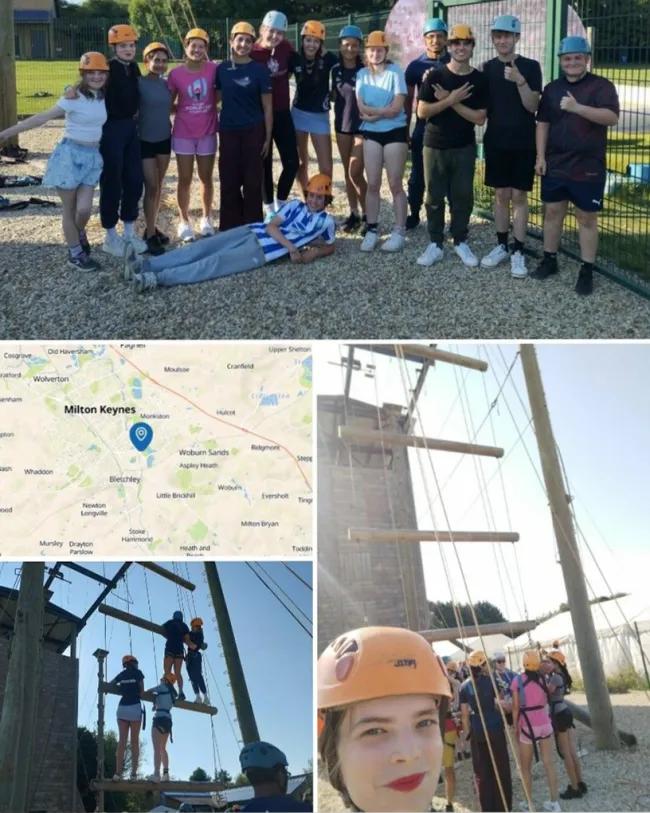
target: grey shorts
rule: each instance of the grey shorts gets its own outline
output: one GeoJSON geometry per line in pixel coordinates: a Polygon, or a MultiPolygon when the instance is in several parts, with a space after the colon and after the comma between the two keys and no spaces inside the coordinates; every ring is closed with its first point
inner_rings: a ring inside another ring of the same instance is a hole
{"type": "Polygon", "coordinates": [[[117,719],[132,722],[141,720],[141,707],[140,703],[135,704],[125,705],[119,704],[117,710],[117,719]]]}

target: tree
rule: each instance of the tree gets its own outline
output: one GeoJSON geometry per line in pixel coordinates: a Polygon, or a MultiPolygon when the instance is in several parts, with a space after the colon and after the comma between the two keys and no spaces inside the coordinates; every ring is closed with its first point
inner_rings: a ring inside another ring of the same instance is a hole
{"type": "Polygon", "coordinates": [[[204,769],[199,767],[193,771],[189,778],[190,781],[199,782],[207,782],[210,778],[204,769]]]}
{"type": "Polygon", "coordinates": [[[215,777],[215,781],[220,783],[227,787],[233,784],[232,776],[227,770],[221,769],[216,773],[215,777]]]}
{"type": "MultiPolygon", "coordinates": [[[[458,627],[453,602],[428,602],[431,613],[431,622],[432,628],[438,629],[458,627]]],[[[507,622],[500,610],[494,605],[486,601],[481,601],[474,604],[474,610],[479,624],[507,622]]],[[[462,604],[457,607],[463,625],[474,625],[470,604],[462,604]]]]}
{"type": "Polygon", "coordinates": [[[243,772],[237,775],[234,781],[234,786],[239,787],[243,786],[250,785],[250,783],[247,777],[243,772]]]}

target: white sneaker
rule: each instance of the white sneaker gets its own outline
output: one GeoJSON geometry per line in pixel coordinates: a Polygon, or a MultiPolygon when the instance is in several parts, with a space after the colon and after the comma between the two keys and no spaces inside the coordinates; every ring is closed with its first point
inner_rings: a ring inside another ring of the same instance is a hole
{"type": "Polygon", "coordinates": [[[432,242],[427,247],[423,253],[416,260],[417,264],[428,267],[443,259],[444,253],[443,249],[436,243],[432,242]]]}
{"type": "Polygon", "coordinates": [[[543,803],[543,810],[552,813],[560,813],[561,809],[559,801],[552,801],[548,800],[543,803]]]}
{"type": "Polygon", "coordinates": [[[122,258],[124,257],[125,249],[125,242],[122,237],[122,236],[116,233],[111,234],[107,232],[104,242],[101,249],[105,253],[115,257],[122,258]]]}
{"type": "Polygon", "coordinates": [[[183,242],[190,242],[194,240],[194,235],[192,227],[189,222],[180,221],[177,228],[177,238],[183,242]]]}
{"type": "Polygon", "coordinates": [[[206,692],[203,697],[203,703],[206,705],[210,705],[210,701],[208,696],[206,692]]]}
{"type": "Polygon", "coordinates": [[[124,262],[123,267],[123,279],[128,282],[133,280],[135,274],[140,272],[144,263],[144,257],[136,252],[134,248],[130,243],[126,243],[125,246],[124,262]]]}
{"type": "Polygon", "coordinates": [[[133,280],[134,286],[137,292],[142,293],[148,290],[154,289],[158,287],[157,275],[151,271],[144,271],[139,273],[134,273],[133,280]]]}
{"type": "Polygon", "coordinates": [[[509,259],[509,253],[506,246],[500,243],[481,259],[480,266],[483,268],[493,268],[509,259]]]}
{"type": "Polygon", "coordinates": [[[511,256],[511,275],[515,278],[523,278],[527,276],[528,272],[526,265],[524,256],[522,252],[516,251],[511,256]]]}
{"type": "Polygon", "coordinates": [[[210,218],[202,217],[200,223],[200,233],[202,237],[207,237],[215,235],[215,230],[210,218]]]}
{"type": "Polygon", "coordinates": [[[377,244],[379,237],[378,232],[369,230],[365,235],[360,246],[360,250],[365,252],[369,252],[374,250],[377,244]]]}
{"type": "Polygon", "coordinates": [[[455,252],[466,267],[477,267],[479,263],[477,258],[469,247],[467,243],[463,242],[454,247],[455,252]]]}
{"type": "Polygon", "coordinates": [[[406,241],[404,236],[397,231],[393,231],[387,240],[381,245],[380,250],[387,252],[397,252],[403,249],[406,241]]]}
{"type": "Polygon", "coordinates": [[[194,702],[198,704],[202,703],[203,701],[203,699],[201,693],[197,692],[196,694],[195,692],[195,698],[194,702]]]}
{"type": "Polygon", "coordinates": [[[114,782],[120,781],[122,780],[122,776],[120,774],[116,773],[115,773],[112,778],[112,781],[116,781],[114,782]]]}
{"type": "Polygon", "coordinates": [[[161,780],[160,774],[154,773],[152,773],[146,777],[146,781],[160,782],[161,780]]]}
{"type": "Polygon", "coordinates": [[[135,234],[123,237],[124,242],[128,244],[133,247],[134,251],[138,254],[144,253],[148,251],[148,247],[146,242],[141,238],[135,234]]]}

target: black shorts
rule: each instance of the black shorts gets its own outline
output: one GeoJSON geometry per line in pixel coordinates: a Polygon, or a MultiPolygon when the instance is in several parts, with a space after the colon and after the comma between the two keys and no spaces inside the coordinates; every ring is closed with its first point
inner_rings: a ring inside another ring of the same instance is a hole
{"type": "Polygon", "coordinates": [[[600,212],[603,207],[605,180],[600,181],[578,181],[544,175],[541,181],[541,196],[542,202],[546,203],[570,201],[581,210],[587,212],[600,212]]]}
{"type": "Polygon", "coordinates": [[[153,727],[160,731],[161,733],[166,734],[171,734],[172,730],[172,721],[171,717],[154,717],[152,723],[153,727]]]}
{"type": "Polygon", "coordinates": [[[162,141],[156,142],[140,141],[141,149],[141,159],[147,159],[154,158],[159,155],[171,155],[171,139],[167,139],[162,141]]]}
{"type": "Polygon", "coordinates": [[[164,657],[169,657],[175,660],[184,660],[184,652],[177,653],[165,647],[164,657]]]}
{"type": "Polygon", "coordinates": [[[383,132],[362,131],[363,138],[378,143],[382,146],[385,146],[392,143],[402,143],[406,144],[408,141],[408,132],[407,127],[402,127],[383,132]]]}
{"type": "Polygon", "coordinates": [[[554,714],[553,713],[552,720],[554,728],[557,732],[563,733],[567,731],[571,728],[575,728],[573,721],[573,714],[568,708],[554,714]]]}
{"type": "Polygon", "coordinates": [[[523,191],[532,191],[535,172],[536,153],[534,149],[528,150],[497,149],[484,145],[485,153],[485,185],[494,188],[511,188],[523,191]]]}

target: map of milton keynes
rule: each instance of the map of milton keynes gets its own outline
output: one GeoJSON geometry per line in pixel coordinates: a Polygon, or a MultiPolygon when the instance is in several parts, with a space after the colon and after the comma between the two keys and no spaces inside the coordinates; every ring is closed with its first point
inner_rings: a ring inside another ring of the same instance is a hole
{"type": "Polygon", "coordinates": [[[21,343],[0,345],[0,535],[2,556],[126,556],[138,553],[166,556],[247,555],[299,556],[311,553],[312,483],[312,359],[310,346],[278,344],[160,343],[21,343]]]}

